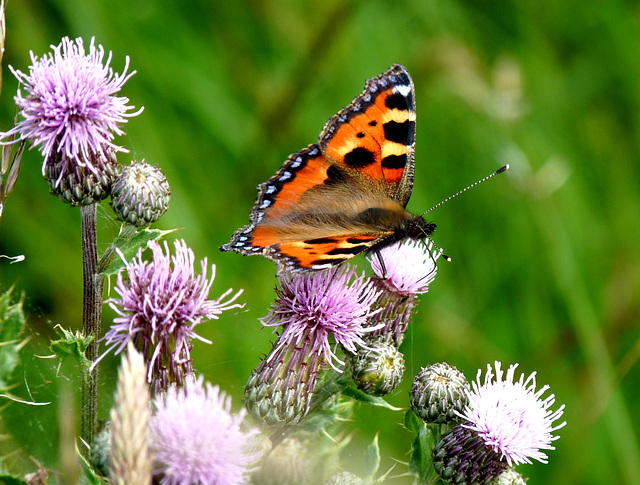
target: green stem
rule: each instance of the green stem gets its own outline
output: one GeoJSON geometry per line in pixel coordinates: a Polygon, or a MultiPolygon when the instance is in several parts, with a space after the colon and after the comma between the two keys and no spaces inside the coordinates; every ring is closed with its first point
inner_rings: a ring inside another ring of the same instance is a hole
{"type": "MultiPolygon", "coordinates": [[[[86,352],[87,359],[92,362],[98,358],[98,339],[100,334],[104,277],[96,273],[98,260],[97,253],[97,231],[96,227],[97,215],[97,204],[90,205],[81,207],[82,219],[83,284],[84,295],[83,318],[83,328],[85,335],[94,337],[86,352]]],[[[82,414],[81,437],[87,444],[92,445],[97,432],[98,420],[98,369],[97,365],[91,373],[86,365],[82,370],[82,414]]]]}

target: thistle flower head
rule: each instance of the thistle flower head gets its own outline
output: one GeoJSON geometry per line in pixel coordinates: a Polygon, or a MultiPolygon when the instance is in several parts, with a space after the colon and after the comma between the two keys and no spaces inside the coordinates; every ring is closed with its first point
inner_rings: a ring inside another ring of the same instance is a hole
{"type": "MultiPolygon", "coordinates": [[[[118,126],[142,111],[130,113],[133,107],[127,106],[128,98],[115,96],[135,71],[128,73],[129,61],[127,56],[122,74],[115,74],[110,65],[112,56],[110,52],[105,61],[105,51],[101,45],[96,46],[93,37],[86,53],[82,38],[71,40],[66,36],[58,46],[51,46],[53,52],[39,58],[31,52],[31,64],[28,75],[16,69],[10,68],[27,92],[25,98],[19,89],[15,99],[24,119],[19,122],[8,132],[1,135],[5,140],[19,134],[17,141],[27,139],[39,148],[44,157],[43,174],[50,158],[57,152],[69,163],[75,163],[96,173],[94,165],[97,154],[107,159],[106,150],[127,151],[113,143],[114,136],[124,134],[118,126]]],[[[59,175],[59,180],[66,175],[63,170],[59,175]]]]}
{"type": "Polygon", "coordinates": [[[384,248],[379,251],[379,257],[374,255],[368,258],[376,275],[382,279],[387,290],[405,296],[426,293],[437,272],[436,261],[443,252],[435,249],[431,241],[425,246],[423,242],[407,240],[384,248]],[[383,268],[381,260],[385,262],[383,268]]]}
{"type": "Polygon", "coordinates": [[[151,450],[155,460],[154,474],[161,476],[159,483],[163,485],[234,485],[247,483],[251,467],[259,457],[253,442],[258,431],[242,431],[241,426],[246,413],[243,409],[237,414],[231,414],[231,399],[216,386],[209,384],[203,385],[203,378],[197,380],[187,379],[184,388],[170,387],[165,395],[156,398],[154,402],[156,410],[151,422],[151,450]]]}
{"type": "Polygon", "coordinates": [[[119,272],[115,291],[121,296],[107,301],[118,315],[104,339],[109,347],[103,356],[114,349],[118,354],[131,339],[142,352],[148,365],[148,382],[154,382],[154,390],[165,389],[169,381],[181,383],[185,375],[191,372],[190,352],[192,338],[211,343],[197,334],[194,328],[204,320],[215,319],[224,311],[242,306],[233,303],[241,294],[242,290],[225,300],[232,290],[227,291],[217,299],[211,300],[208,296],[215,277],[215,265],[210,279],[207,274],[208,266],[206,257],[201,263],[201,274],[196,276],[194,266],[194,253],[183,240],[175,241],[175,255],[171,256],[168,244],[164,243],[164,249],[155,241],[148,244],[153,254],[152,262],[143,261],[141,249],[132,262],[125,262],[125,268],[119,272]]]}
{"type": "Polygon", "coordinates": [[[262,321],[265,326],[282,327],[282,333],[278,340],[279,346],[302,345],[311,354],[322,355],[324,360],[336,370],[335,361],[343,365],[334,352],[336,345],[341,344],[347,352],[355,353],[357,346],[366,346],[362,338],[364,334],[371,332],[378,328],[365,326],[372,313],[371,306],[379,293],[364,275],[356,276],[354,267],[342,266],[321,272],[281,277],[281,289],[277,291],[277,298],[270,312],[262,321]],[[333,335],[336,343],[333,350],[329,335],[333,335]]]}
{"type": "Polygon", "coordinates": [[[536,372],[525,378],[523,373],[518,380],[514,380],[517,364],[510,366],[505,375],[501,368],[501,362],[495,362],[495,376],[492,367],[488,365],[484,381],[481,381],[481,370],[478,371],[477,378],[473,383],[468,405],[460,415],[466,422],[461,425],[476,432],[488,447],[490,447],[511,466],[523,463],[531,463],[531,458],[547,464],[547,456],[542,450],[556,449],[550,444],[560,437],[551,434],[564,426],[566,421],[554,426],[554,422],[563,415],[564,404],[555,411],[550,409],[556,401],[553,394],[543,399],[542,395],[550,388],[546,385],[536,390],[536,372]]]}

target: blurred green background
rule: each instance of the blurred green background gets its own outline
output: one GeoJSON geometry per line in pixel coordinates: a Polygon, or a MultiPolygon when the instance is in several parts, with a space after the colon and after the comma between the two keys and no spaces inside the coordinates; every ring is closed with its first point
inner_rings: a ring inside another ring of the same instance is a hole
{"type": "MultiPolygon", "coordinates": [[[[25,0],[9,2],[0,117],[2,131],[10,128],[17,83],[6,65],[28,71],[30,50],[40,57],[65,35],[95,40],[113,53],[113,68],[121,72],[127,54],[136,73],[122,93],[145,112],[125,125],[126,136],[115,140],[132,151],[118,156],[121,164],[136,158],[161,166],[173,189],[171,208],[156,227],[185,228],[176,235],[218,267],[212,297],[230,288],[244,288],[245,309],[198,328],[213,345],[195,344],[195,367],[231,394],[238,409],[245,382],[274,337],[256,319],[265,315],[274,296],[274,263],[217,251],[236,229],[245,224],[257,193],[254,186],[272,176],[288,155],[316,141],[323,124],[362,90],[365,81],[397,62],[407,66],[415,82],[417,107],[416,183],[408,209],[417,214],[508,162],[512,170],[429,214],[439,227],[433,238],[454,261],[440,264],[438,277],[421,301],[404,348],[408,367],[404,385],[388,399],[397,406],[407,406],[411,377],[425,364],[446,361],[463,370],[469,379],[493,360],[518,364],[525,373],[538,372],[539,384],[549,384],[559,403],[566,403],[565,426],[547,465],[522,466],[519,470],[534,483],[593,484],[640,484],[640,364],[640,163],[640,3],[620,0],[562,1],[337,1],[147,1],[25,0]]],[[[31,340],[23,353],[26,367],[17,373],[15,395],[51,402],[63,383],[77,394],[71,361],[56,375],[55,362],[43,359],[56,324],[78,329],[81,319],[80,212],[51,197],[41,175],[41,155],[34,149],[26,154],[17,187],[7,202],[0,229],[0,254],[27,256],[23,264],[0,263],[0,284],[25,292],[31,340]]],[[[57,466],[56,406],[3,405],[2,433],[15,435],[0,442],[10,468],[36,468],[27,458],[32,454],[47,466],[57,466]]],[[[385,468],[406,460],[411,436],[399,425],[401,413],[358,407],[353,444],[346,452],[345,468],[361,471],[365,447],[379,429],[385,468]]],[[[102,419],[106,419],[114,388],[117,357],[102,367],[102,419]]],[[[117,229],[106,203],[99,212],[102,250],[117,229]]],[[[105,327],[114,314],[105,308],[105,327]]],[[[392,474],[407,470],[399,463],[392,474]]]]}

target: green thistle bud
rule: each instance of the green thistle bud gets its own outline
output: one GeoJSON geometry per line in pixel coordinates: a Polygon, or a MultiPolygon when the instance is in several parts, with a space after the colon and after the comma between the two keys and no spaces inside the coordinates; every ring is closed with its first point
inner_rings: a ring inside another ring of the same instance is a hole
{"type": "Polygon", "coordinates": [[[488,485],[507,468],[507,462],[501,460],[501,455],[495,452],[492,447],[486,445],[484,441],[475,430],[468,429],[460,425],[456,425],[448,432],[444,434],[433,450],[432,455],[434,468],[441,478],[446,482],[458,485],[488,485]]]}
{"type": "Polygon", "coordinates": [[[491,485],[526,485],[526,479],[519,473],[513,468],[507,468],[503,473],[498,476],[495,480],[491,482],[491,485]]]}
{"type": "Polygon", "coordinates": [[[276,427],[283,427],[300,423],[307,415],[317,382],[319,370],[322,362],[321,357],[316,354],[309,354],[294,345],[286,346],[280,346],[276,343],[271,353],[263,359],[250,378],[245,388],[245,405],[250,415],[264,425],[276,427]]]}
{"type": "Polygon", "coordinates": [[[109,151],[106,157],[98,153],[92,163],[93,170],[87,166],[82,166],[76,161],[71,161],[59,152],[54,153],[45,167],[44,177],[49,183],[52,195],[56,195],[60,200],[73,206],[85,206],[99,202],[110,195],[113,182],[119,170],[114,151],[109,151]]]}
{"type": "Polygon", "coordinates": [[[147,226],[156,221],[165,213],[168,208],[171,193],[170,188],[165,176],[159,169],[144,162],[133,161],[129,167],[124,167],[119,176],[114,180],[111,194],[112,198],[110,204],[119,220],[125,223],[141,227],[147,226]]]}
{"type": "Polygon", "coordinates": [[[359,389],[371,395],[386,395],[398,387],[402,380],[405,368],[403,355],[398,350],[393,343],[385,341],[382,337],[368,344],[369,348],[359,348],[357,354],[351,357],[353,379],[359,389]]]}
{"type": "Polygon", "coordinates": [[[410,395],[411,407],[418,416],[426,422],[437,423],[445,423],[459,419],[455,411],[461,413],[468,402],[470,387],[463,374],[455,368],[445,363],[438,363],[426,367],[415,377],[410,395]]]}
{"type": "Polygon", "coordinates": [[[285,439],[271,450],[265,457],[260,467],[252,476],[252,482],[256,485],[295,485],[312,482],[313,460],[308,449],[299,439],[290,437],[285,439]]]}

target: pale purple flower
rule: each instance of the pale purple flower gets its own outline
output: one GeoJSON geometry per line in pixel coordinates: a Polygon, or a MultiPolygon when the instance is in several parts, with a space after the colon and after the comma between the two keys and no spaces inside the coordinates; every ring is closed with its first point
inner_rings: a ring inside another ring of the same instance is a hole
{"type": "Polygon", "coordinates": [[[252,430],[243,431],[241,426],[247,411],[243,410],[236,414],[231,413],[231,398],[226,396],[219,388],[208,383],[204,386],[202,377],[197,380],[187,379],[184,388],[170,387],[165,395],[158,397],[154,400],[155,412],[150,425],[151,449],[154,460],[154,475],[159,476],[161,485],[234,485],[247,483],[252,466],[259,458],[254,441],[258,431],[252,430]]]}
{"type": "MultiPolygon", "coordinates": [[[[122,74],[116,74],[110,66],[112,55],[110,51],[105,61],[105,51],[101,45],[96,46],[93,37],[86,54],[82,38],[71,40],[66,36],[58,46],[51,46],[53,52],[39,58],[31,51],[31,65],[28,73],[9,67],[27,92],[26,98],[18,89],[15,101],[24,119],[18,122],[12,129],[1,136],[3,140],[19,134],[17,141],[27,139],[39,148],[44,157],[43,172],[51,159],[61,158],[65,164],[73,163],[98,173],[93,164],[99,159],[108,159],[108,150],[127,151],[113,143],[113,136],[125,134],[118,126],[127,122],[127,118],[138,115],[143,109],[130,113],[133,107],[127,106],[128,98],[116,96],[126,82],[136,71],[128,72],[130,60],[127,56],[122,74]]],[[[59,176],[59,180],[65,176],[64,170],[59,176]]]]}
{"type": "Polygon", "coordinates": [[[436,261],[442,254],[442,250],[436,249],[430,240],[426,246],[423,242],[405,240],[379,250],[379,257],[375,255],[368,258],[376,275],[381,278],[385,287],[390,291],[405,296],[427,293],[430,283],[435,279],[437,270],[436,261]],[[380,258],[384,261],[384,268],[381,263],[380,258]]]}
{"type": "Polygon", "coordinates": [[[184,377],[192,371],[190,358],[191,340],[195,339],[210,343],[195,332],[195,327],[205,320],[216,319],[223,311],[243,306],[233,303],[241,294],[242,290],[223,301],[233,290],[228,290],[218,298],[212,300],[208,298],[215,275],[215,264],[209,279],[207,258],[201,261],[201,273],[196,276],[194,266],[194,253],[183,240],[175,241],[175,255],[171,256],[168,244],[164,243],[164,249],[155,241],[148,243],[154,258],[149,262],[142,260],[142,249],[131,262],[125,262],[125,267],[119,272],[115,289],[120,298],[112,298],[107,301],[118,315],[104,339],[109,347],[98,361],[115,348],[116,354],[122,351],[131,339],[142,353],[148,365],[148,382],[154,382],[154,391],[166,388],[169,381],[181,383],[184,377]]]}
{"type": "Polygon", "coordinates": [[[287,274],[281,278],[281,289],[277,291],[277,298],[270,312],[262,321],[264,326],[282,327],[282,332],[278,340],[279,347],[294,346],[303,346],[307,353],[321,355],[327,364],[338,370],[333,361],[344,364],[335,354],[335,349],[339,343],[348,352],[355,353],[357,346],[366,346],[362,337],[367,333],[372,332],[380,327],[366,327],[367,321],[373,313],[371,308],[379,293],[364,274],[357,276],[354,267],[345,265],[325,271],[291,276],[287,274]],[[335,343],[331,344],[330,335],[334,336],[335,343]]]}
{"type": "Polygon", "coordinates": [[[475,432],[481,437],[485,444],[506,460],[509,466],[525,463],[531,463],[531,458],[547,464],[547,455],[540,450],[553,450],[551,443],[559,438],[553,432],[565,426],[566,421],[554,426],[554,422],[563,416],[564,404],[554,411],[550,409],[556,401],[553,394],[543,398],[543,394],[550,388],[547,384],[536,391],[536,372],[526,378],[522,373],[518,380],[514,380],[517,364],[510,366],[505,375],[501,368],[501,363],[495,361],[495,376],[489,364],[483,383],[481,379],[482,370],[478,370],[477,379],[472,384],[473,389],[469,397],[469,404],[460,415],[466,422],[462,426],[475,432]]]}
{"type": "Polygon", "coordinates": [[[435,278],[437,270],[436,261],[443,252],[435,247],[430,240],[427,245],[423,243],[414,241],[405,241],[396,243],[382,249],[375,255],[368,258],[376,275],[375,282],[381,292],[373,308],[380,310],[370,321],[368,325],[379,328],[368,336],[368,340],[381,338],[393,343],[398,348],[402,344],[420,294],[426,293],[430,285],[435,278]]]}

